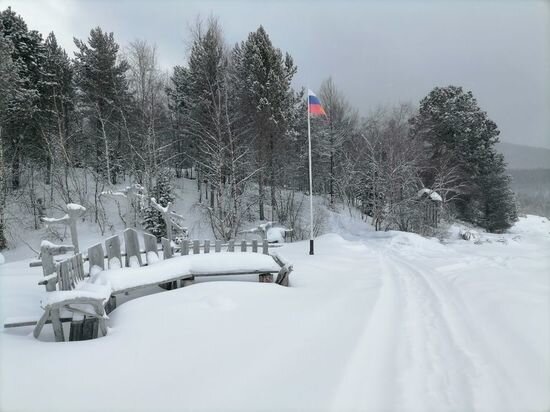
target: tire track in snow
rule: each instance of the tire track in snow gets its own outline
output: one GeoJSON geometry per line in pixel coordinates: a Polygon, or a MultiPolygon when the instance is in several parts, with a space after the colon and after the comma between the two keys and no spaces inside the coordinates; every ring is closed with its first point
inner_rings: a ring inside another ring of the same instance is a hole
{"type": "Polygon", "coordinates": [[[456,294],[448,288],[435,283],[430,276],[394,255],[381,252],[378,257],[382,284],[377,301],[359,336],[332,402],[332,410],[381,410],[385,409],[431,411],[499,410],[506,407],[507,400],[502,396],[503,380],[496,374],[488,374],[485,360],[488,355],[484,349],[480,354],[480,342],[467,324],[456,294]]]}
{"type": "MultiPolygon", "coordinates": [[[[500,359],[495,356],[494,348],[489,346],[486,339],[487,333],[486,328],[493,325],[484,325],[475,319],[468,308],[459,296],[440,274],[433,270],[425,268],[419,270],[415,265],[395,256],[401,267],[405,267],[422,281],[431,292],[446,327],[457,350],[456,354],[466,361],[464,370],[459,370],[455,377],[460,379],[471,388],[471,410],[496,411],[516,411],[528,404],[528,399],[516,390],[517,386],[514,381],[529,378],[526,373],[521,373],[522,376],[512,376],[500,359]]],[[[507,348],[508,352],[507,362],[514,362],[516,352],[512,349],[507,348]]],[[[499,343],[508,346],[504,341],[499,343]]],[[[455,378],[451,383],[457,383],[455,378]]]]}
{"type": "Polygon", "coordinates": [[[395,357],[400,330],[397,326],[401,317],[398,300],[400,293],[396,290],[400,287],[395,275],[386,266],[382,255],[378,253],[377,260],[380,268],[381,286],[377,300],[358,337],[344,373],[340,380],[331,404],[331,409],[335,411],[366,410],[371,410],[375,411],[387,409],[391,399],[401,392],[392,388],[398,367],[395,357]]]}

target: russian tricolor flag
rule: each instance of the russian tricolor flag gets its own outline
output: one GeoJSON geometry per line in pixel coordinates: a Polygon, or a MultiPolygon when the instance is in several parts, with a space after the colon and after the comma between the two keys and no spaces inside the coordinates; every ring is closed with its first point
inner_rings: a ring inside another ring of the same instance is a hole
{"type": "Polygon", "coordinates": [[[308,109],[310,114],[314,116],[321,115],[327,116],[317,96],[310,90],[308,90],[308,109]]]}

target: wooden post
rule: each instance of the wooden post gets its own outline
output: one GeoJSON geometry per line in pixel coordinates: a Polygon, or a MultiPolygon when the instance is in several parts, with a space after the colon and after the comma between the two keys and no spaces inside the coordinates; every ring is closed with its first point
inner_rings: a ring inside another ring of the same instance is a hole
{"type": "Polygon", "coordinates": [[[242,240],[241,243],[241,252],[246,252],[247,248],[247,245],[246,240],[242,240]]]}
{"type": "Polygon", "coordinates": [[[258,242],[257,240],[253,240],[252,243],[252,252],[257,253],[258,251],[258,242]]]}
{"type": "Polygon", "coordinates": [[[204,243],[204,252],[205,254],[210,252],[210,240],[205,240],[204,243]]]}
{"type": "Polygon", "coordinates": [[[194,240],[193,243],[193,254],[199,254],[200,252],[200,241],[198,240],[194,240]]]}
{"type": "Polygon", "coordinates": [[[228,252],[234,252],[234,240],[229,240],[228,245],[228,252]]]}
{"type": "Polygon", "coordinates": [[[269,255],[268,248],[268,241],[265,239],[264,238],[262,245],[262,253],[267,255],[268,253],[269,255]]]}
{"type": "Polygon", "coordinates": [[[181,250],[180,248],[181,255],[188,255],[189,253],[189,240],[183,240],[181,244],[181,250]]]}
{"type": "Polygon", "coordinates": [[[215,252],[217,253],[221,252],[221,240],[216,240],[215,243],[215,252]]]}

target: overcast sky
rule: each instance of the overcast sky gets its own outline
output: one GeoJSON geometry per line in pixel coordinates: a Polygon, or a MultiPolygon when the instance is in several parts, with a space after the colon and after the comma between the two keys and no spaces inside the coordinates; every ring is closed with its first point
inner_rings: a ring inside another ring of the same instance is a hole
{"type": "Polygon", "coordinates": [[[550,1],[499,1],[485,2],[463,1],[448,2],[438,1],[376,2],[354,1],[230,1],[28,0],[0,0],[0,10],[10,6],[24,18],[30,28],[39,30],[44,36],[51,31],[55,32],[61,45],[70,52],[74,51],[73,37],[86,39],[91,28],[99,25],[106,31],[113,31],[118,42],[123,46],[135,38],[141,38],[157,44],[161,65],[168,70],[175,64],[185,64],[188,28],[198,15],[207,16],[211,13],[219,17],[229,43],[241,41],[260,24],[264,25],[275,45],[292,55],[298,67],[295,86],[308,86],[315,90],[323,79],[331,76],[353,105],[364,115],[378,106],[407,102],[416,103],[435,86],[458,85],[473,91],[480,105],[499,126],[502,141],[550,148],[550,1]]]}

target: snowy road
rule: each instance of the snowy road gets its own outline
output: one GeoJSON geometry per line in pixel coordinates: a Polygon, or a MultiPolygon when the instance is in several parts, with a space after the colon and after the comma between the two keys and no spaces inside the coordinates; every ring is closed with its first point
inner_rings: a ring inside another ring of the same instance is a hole
{"type": "MultiPolygon", "coordinates": [[[[318,240],[315,257],[306,256],[304,242],[285,246],[282,252],[295,266],[290,289],[266,284],[235,282],[211,282],[137,299],[121,306],[112,314],[110,335],[95,341],[61,344],[37,342],[24,331],[0,333],[0,410],[196,410],[471,411],[542,411],[550,409],[550,222],[531,216],[504,236],[487,236],[480,245],[455,239],[447,244],[400,232],[376,233],[346,228],[345,236],[327,235],[318,240]],[[65,388],[63,399],[52,398],[45,381],[65,388]],[[90,392],[97,394],[92,405],[88,401],[90,392]]],[[[29,310],[32,296],[19,275],[16,282],[6,271],[9,264],[0,269],[2,310],[29,310]]]]}

